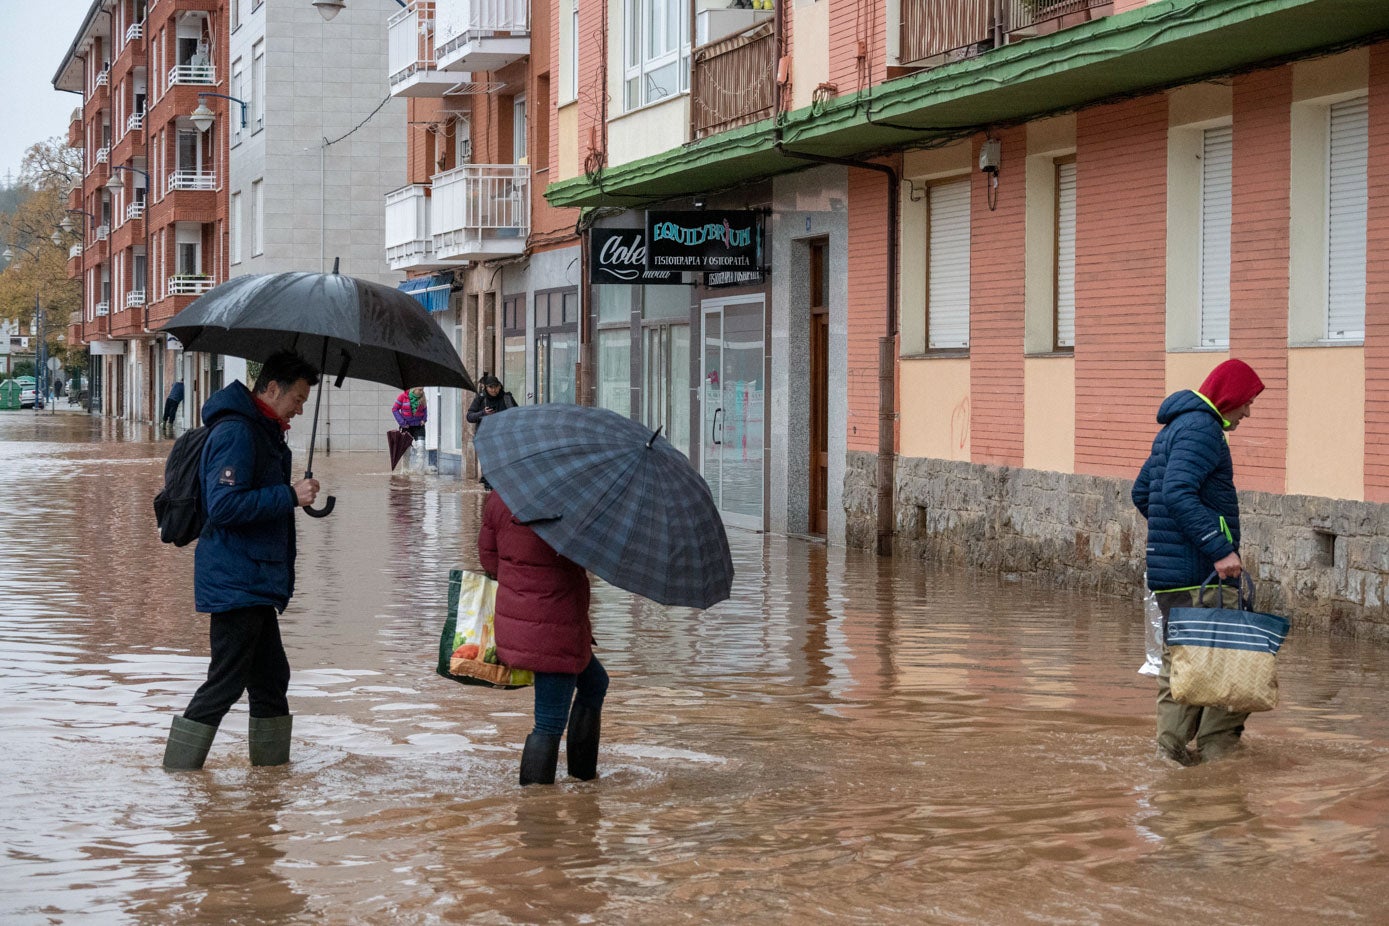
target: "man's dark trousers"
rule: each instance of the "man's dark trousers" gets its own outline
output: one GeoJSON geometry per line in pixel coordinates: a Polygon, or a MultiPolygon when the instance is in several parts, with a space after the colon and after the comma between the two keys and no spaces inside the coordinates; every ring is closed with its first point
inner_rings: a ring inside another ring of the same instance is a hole
{"type": "Polygon", "coordinates": [[[198,689],[183,716],[189,720],[216,727],[244,691],[248,692],[251,718],[281,717],[289,713],[286,695],[290,677],[290,669],[280,636],[276,608],[267,605],[243,608],[211,615],[210,633],[211,655],[207,681],[198,689]]]}
{"type": "Polygon", "coordinates": [[[173,425],[177,411],[182,401],[168,398],[165,403],[162,419],[163,423],[173,425]]]}

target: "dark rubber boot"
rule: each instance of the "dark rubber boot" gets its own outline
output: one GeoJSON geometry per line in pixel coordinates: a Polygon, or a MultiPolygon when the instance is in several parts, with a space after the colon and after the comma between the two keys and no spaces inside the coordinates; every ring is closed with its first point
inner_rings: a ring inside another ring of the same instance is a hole
{"type": "Polygon", "coordinates": [[[278,717],[266,718],[251,717],[249,721],[249,753],[251,766],[276,766],[286,764],[289,760],[292,720],[292,715],[283,715],[278,717]]]}
{"type": "Polygon", "coordinates": [[[173,719],[162,764],[165,769],[176,770],[194,770],[201,769],[217,732],[217,727],[193,721],[181,716],[177,716],[173,719]]]}
{"type": "Polygon", "coordinates": [[[520,784],[524,786],[531,784],[554,784],[560,738],[559,735],[532,733],[526,739],[523,751],[520,770],[520,784]]]}
{"type": "Polygon", "coordinates": [[[568,725],[567,748],[568,775],[586,781],[597,778],[597,764],[601,725],[601,710],[577,703],[572,707],[568,725]]]}

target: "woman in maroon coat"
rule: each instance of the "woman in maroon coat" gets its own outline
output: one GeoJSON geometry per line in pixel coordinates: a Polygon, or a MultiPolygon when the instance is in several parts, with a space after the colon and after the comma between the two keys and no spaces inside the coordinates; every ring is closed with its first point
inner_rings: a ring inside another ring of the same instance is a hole
{"type": "Polygon", "coordinates": [[[503,664],[535,672],[535,725],[524,746],[519,783],[554,783],[560,737],[568,726],[567,754],[569,775],[584,780],[596,779],[601,710],[608,685],[608,675],[593,653],[589,608],[590,589],[586,571],[556,552],[527,525],[519,523],[496,491],[487,496],[479,540],[479,553],[483,569],[498,580],[495,608],[495,635],[498,658],[503,664]]]}

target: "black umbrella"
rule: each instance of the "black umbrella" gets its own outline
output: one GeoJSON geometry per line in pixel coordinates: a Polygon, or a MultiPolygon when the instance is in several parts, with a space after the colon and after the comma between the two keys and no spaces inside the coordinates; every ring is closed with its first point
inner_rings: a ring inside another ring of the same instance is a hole
{"type": "Polygon", "coordinates": [[[478,460],[489,481],[519,521],[526,523],[558,552],[616,586],[661,603],[706,608],[729,597],[734,570],[722,520],[705,481],[686,456],[664,438],[639,423],[607,410],[556,403],[517,408],[489,417],[474,439],[478,460]]]}
{"type": "MultiPolygon", "coordinates": [[[[180,340],[185,350],[228,355],[261,362],[280,350],[292,350],[319,366],[325,377],[334,376],[339,387],[346,376],[403,388],[428,385],[476,389],[448,337],[418,301],[397,289],[335,273],[330,274],[299,272],[242,276],[220,285],[197,299],[160,329],[180,340]]],[[[305,478],[312,478],[312,461],[322,387],[316,399],[305,478]]],[[[331,495],[322,510],[304,508],[309,514],[325,517],[336,503],[331,495]]]]}
{"type": "Polygon", "coordinates": [[[387,432],[387,439],[390,462],[390,469],[394,469],[402,457],[408,452],[414,441],[413,435],[409,432],[403,429],[391,430],[387,432]]]}

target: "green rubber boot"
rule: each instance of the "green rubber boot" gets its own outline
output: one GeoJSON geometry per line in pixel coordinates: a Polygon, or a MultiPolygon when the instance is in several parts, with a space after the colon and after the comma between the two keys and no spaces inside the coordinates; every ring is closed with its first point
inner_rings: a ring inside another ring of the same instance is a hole
{"type": "Polygon", "coordinates": [[[176,770],[196,770],[202,768],[218,728],[190,720],[182,716],[177,716],[173,719],[162,764],[165,769],[176,770]]]}
{"type": "Polygon", "coordinates": [[[266,718],[251,717],[249,721],[249,752],[251,766],[276,766],[286,764],[289,760],[292,720],[292,715],[283,715],[278,717],[266,718]]]}

